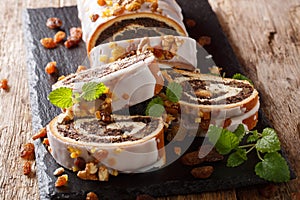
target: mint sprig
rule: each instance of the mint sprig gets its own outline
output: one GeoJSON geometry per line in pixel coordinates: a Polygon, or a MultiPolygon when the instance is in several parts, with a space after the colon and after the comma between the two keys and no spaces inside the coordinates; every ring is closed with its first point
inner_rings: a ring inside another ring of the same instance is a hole
{"type": "Polygon", "coordinates": [[[73,104],[72,93],[72,89],[63,87],[57,89],[52,91],[49,95],[48,98],[51,103],[56,106],[62,108],[68,108],[72,106],[73,104]]]}
{"type": "Polygon", "coordinates": [[[239,73],[235,73],[237,74],[234,74],[232,78],[235,79],[240,80],[244,80],[248,81],[252,86],[253,84],[252,80],[247,77],[246,76],[239,73]]]}
{"type": "Polygon", "coordinates": [[[76,93],[78,92],[73,93],[73,90],[70,88],[62,87],[51,91],[48,97],[49,101],[54,105],[60,108],[65,109],[63,108],[68,108],[79,102],[83,99],[87,101],[91,101],[95,100],[108,91],[108,89],[103,83],[89,82],[83,85],[82,89],[82,93],[76,93]]]}
{"type": "Polygon", "coordinates": [[[164,103],[162,99],[163,98],[157,97],[153,99],[148,103],[146,110],[146,115],[154,117],[161,117],[163,113],[165,110],[163,104],[164,106],[164,103]]]}
{"type": "Polygon", "coordinates": [[[227,167],[236,167],[242,164],[247,160],[247,156],[252,150],[256,149],[257,155],[261,161],[256,164],[255,168],[255,172],[259,177],[269,181],[278,182],[287,182],[290,178],[290,174],[288,166],[286,161],[278,151],[281,149],[279,140],[277,134],[274,129],[266,128],[260,133],[257,131],[246,131],[240,124],[234,132],[212,125],[208,128],[207,136],[209,141],[215,145],[216,149],[220,154],[225,155],[229,155],[227,162],[227,167]]]}
{"type": "Polygon", "coordinates": [[[174,82],[170,82],[167,87],[166,91],[166,95],[169,101],[174,102],[174,103],[178,102],[182,95],[182,90],[183,92],[182,86],[178,83],[174,82]]]}

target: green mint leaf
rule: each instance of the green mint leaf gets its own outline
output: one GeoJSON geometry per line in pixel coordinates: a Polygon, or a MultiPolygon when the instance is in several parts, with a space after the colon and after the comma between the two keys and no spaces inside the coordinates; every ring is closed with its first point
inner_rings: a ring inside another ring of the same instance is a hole
{"type": "Polygon", "coordinates": [[[247,153],[245,149],[240,149],[240,147],[237,151],[229,155],[227,162],[227,167],[235,167],[240,165],[246,161],[247,159],[247,153]]]}
{"type": "Polygon", "coordinates": [[[174,82],[170,82],[167,87],[166,91],[166,95],[169,100],[176,103],[177,102],[178,102],[182,95],[182,90],[183,92],[182,86],[178,83],[174,82]]]}
{"type": "Polygon", "coordinates": [[[239,124],[239,125],[233,133],[238,137],[238,141],[241,142],[243,138],[244,137],[246,132],[243,124],[239,124]]]}
{"type": "Polygon", "coordinates": [[[247,138],[247,143],[252,143],[256,142],[259,138],[259,134],[257,130],[256,130],[249,132],[253,134],[251,135],[247,138]]]}
{"type": "Polygon", "coordinates": [[[147,106],[146,111],[146,115],[154,117],[161,117],[165,110],[164,106],[162,105],[164,104],[162,99],[159,97],[155,97],[157,98],[152,99],[147,106]]]}
{"type": "Polygon", "coordinates": [[[50,92],[50,93],[48,97],[49,101],[54,105],[60,108],[68,108],[72,106],[73,105],[72,94],[72,89],[64,87],[62,87],[57,89],[50,92]]]}
{"type": "Polygon", "coordinates": [[[279,182],[286,182],[290,179],[290,175],[289,168],[284,158],[277,152],[272,152],[274,153],[267,153],[264,157],[263,161],[256,164],[255,168],[255,172],[259,177],[264,179],[268,181],[279,182]]]}
{"type": "Polygon", "coordinates": [[[82,98],[87,101],[91,101],[95,100],[101,96],[107,89],[107,88],[103,83],[89,82],[87,83],[85,83],[82,88],[83,93],[82,94],[82,98]]]}
{"type": "Polygon", "coordinates": [[[235,73],[237,74],[234,74],[232,78],[235,79],[240,80],[244,80],[248,81],[252,86],[253,84],[253,82],[247,77],[239,73],[235,73]]]}
{"type": "Polygon", "coordinates": [[[261,152],[264,153],[269,152],[267,153],[275,152],[279,150],[280,150],[280,142],[276,133],[274,129],[269,128],[265,128],[262,133],[262,138],[258,140],[256,145],[256,149],[261,152]]]}
{"type": "Polygon", "coordinates": [[[239,143],[239,140],[237,136],[233,133],[226,129],[220,128],[216,126],[212,125],[208,128],[207,137],[208,137],[210,142],[215,145],[216,149],[220,154],[225,155],[229,153],[234,149],[238,147],[239,143]]]}

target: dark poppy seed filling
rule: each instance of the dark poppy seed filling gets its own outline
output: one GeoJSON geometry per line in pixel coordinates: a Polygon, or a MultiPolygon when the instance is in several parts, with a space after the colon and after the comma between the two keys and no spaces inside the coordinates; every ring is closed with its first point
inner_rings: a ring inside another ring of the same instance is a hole
{"type": "Polygon", "coordinates": [[[62,136],[67,137],[74,140],[83,142],[106,143],[119,143],[129,141],[136,141],[141,139],[149,135],[156,130],[159,125],[159,119],[152,118],[148,117],[131,117],[133,118],[120,119],[108,124],[93,118],[78,119],[67,124],[58,124],[57,127],[58,131],[62,136]]]}

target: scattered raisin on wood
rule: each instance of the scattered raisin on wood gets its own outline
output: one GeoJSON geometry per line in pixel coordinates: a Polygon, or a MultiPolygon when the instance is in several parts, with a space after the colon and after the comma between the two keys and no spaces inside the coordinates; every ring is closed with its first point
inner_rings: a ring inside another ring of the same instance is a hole
{"type": "Polygon", "coordinates": [[[0,82],[0,89],[7,90],[9,89],[8,84],[8,80],[6,79],[2,79],[0,82]]]}
{"type": "Polygon", "coordinates": [[[98,198],[97,194],[96,194],[93,192],[89,192],[86,197],[86,200],[98,200],[98,198]]]}
{"type": "Polygon", "coordinates": [[[57,68],[56,66],[57,66],[56,62],[54,61],[50,62],[46,65],[45,70],[45,72],[50,75],[56,72],[57,68]]]}
{"type": "Polygon", "coordinates": [[[31,162],[30,161],[26,161],[23,166],[23,174],[25,175],[29,175],[31,172],[31,162]]]}
{"type": "Polygon", "coordinates": [[[203,167],[199,167],[192,169],[191,173],[195,178],[204,179],[209,178],[213,172],[214,170],[212,166],[201,166],[203,167]]]}
{"type": "Polygon", "coordinates": [[[51,29],[55,29],[61,27],[62,25],[62,20],[56,17],[50,17],[52,18],[48,18],[46,24],[47,27],[51,29]]]}
{"type": "Polygon", "coordinates": [[[42,38],[40,41],[40,42],[45,48],[50,49],[56,48],[57,44],[55,43],[53,38],[42,38]]]}
{"type": "Polygon", "coordinates": [[[22,158],[26,160],[34,160],[35,158],[34,148],[34,144],[32,143],[28,143],[24,145],[23,144],[20,155],[21,157],[22,158]]]}

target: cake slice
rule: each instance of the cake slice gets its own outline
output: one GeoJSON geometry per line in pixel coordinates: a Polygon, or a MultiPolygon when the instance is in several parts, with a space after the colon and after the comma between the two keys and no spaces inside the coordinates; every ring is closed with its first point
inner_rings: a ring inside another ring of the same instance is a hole
{"type": "Polygon", "coordinates": [[[166,80],[173,81],[180,84],[183,90],[182,96],[179,102],[179,108],[178,112],[183,123],[188,129],[199,129],[200,132],[205,132],[208,128],[210,124],[214,124],[232,131],[236,129],[239,124],[243,124],[246,130],[252,130],[256,125],[258,120],[259,100],[258,92],[248,81],[226,78],[205,74],[180,70],[169,70],[163,72],[166,80]]]}
{"type": "Polygon", "coordinates": [[[86,43],[88,52],[92,51],[92,48],[102,43],[109,38],[112,37],[113,41],[117,40],[117,35],[124,39],[126,36],[125,32],[129,30],[129,35],[127,39],[131,39],[136,37],[153,36],[158,36],[165,32],[170,32],[171,29],[176,34],[186,36],[187,32],[183,23],[183,18],[180,7],[175,0],[148,0],[146,1],[140,0],[77,0],[78,14],[79,18],[81,21],[83,33],[83,39],[86,43]],[[150,31],[148,31],[149,28],[154,28],[150,31]]]}

